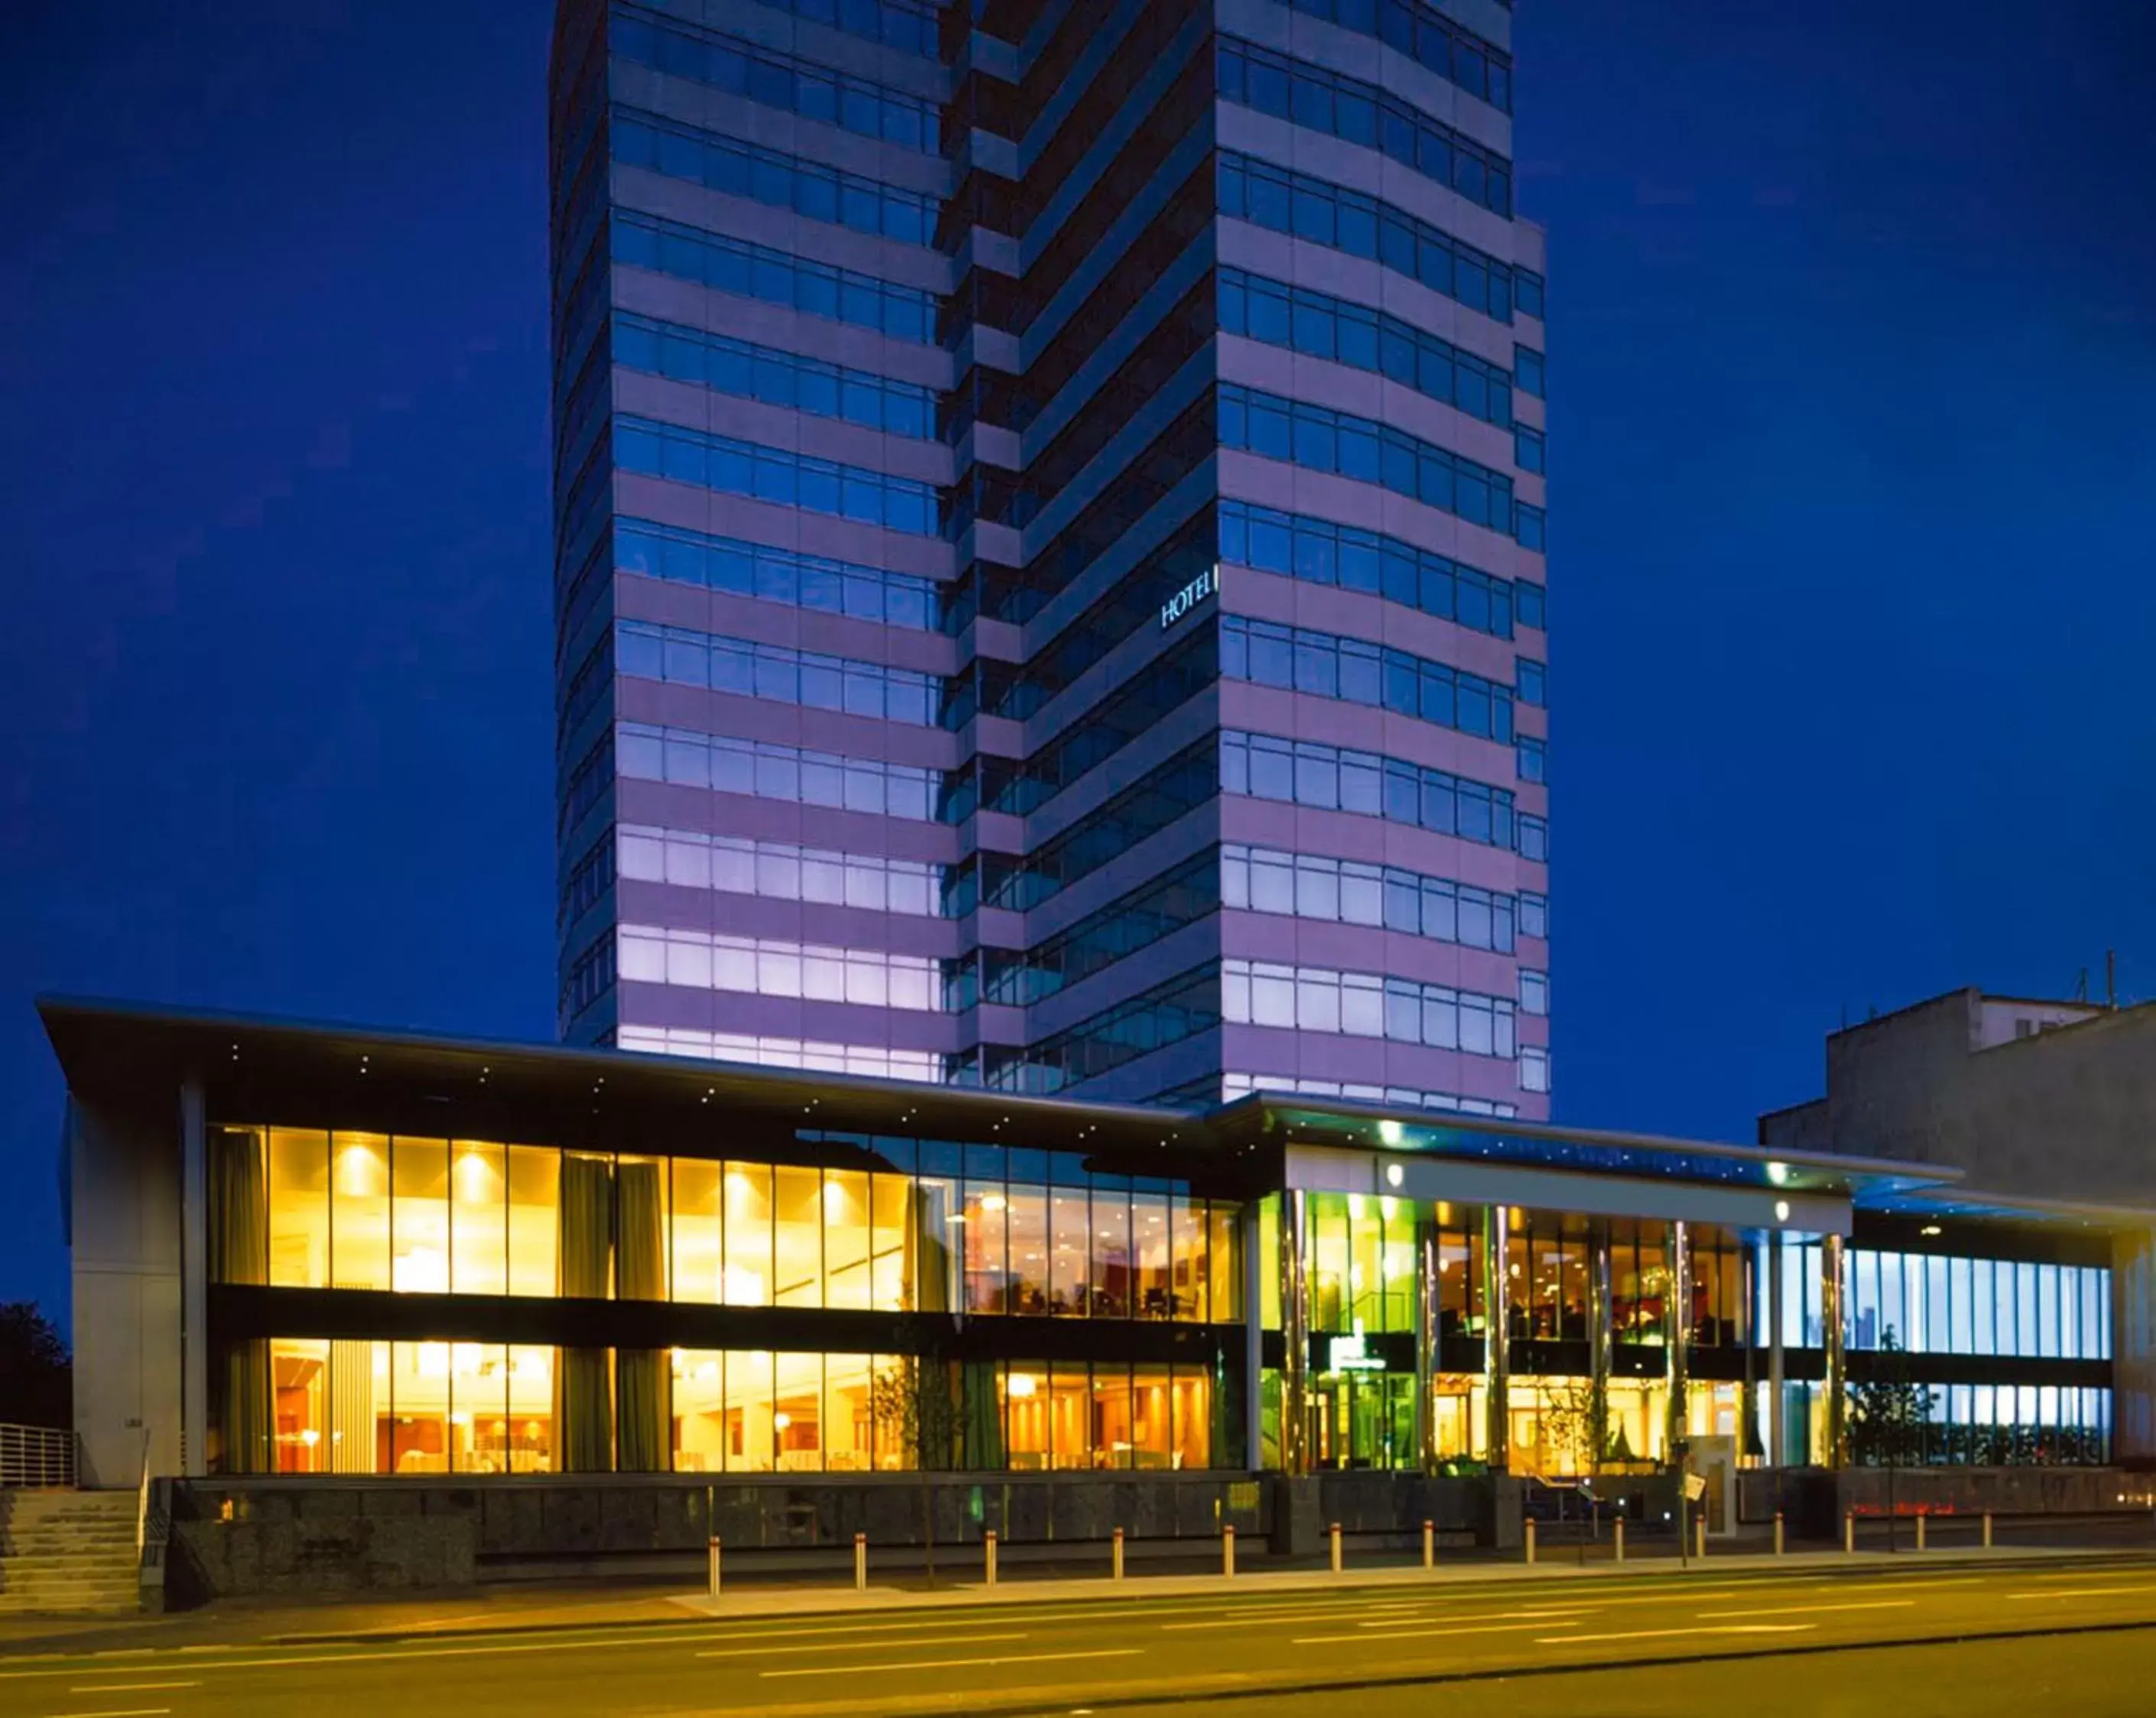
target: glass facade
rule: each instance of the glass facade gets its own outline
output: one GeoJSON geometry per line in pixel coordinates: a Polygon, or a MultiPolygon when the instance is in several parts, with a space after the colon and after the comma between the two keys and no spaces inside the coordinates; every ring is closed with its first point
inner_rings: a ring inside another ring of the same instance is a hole
{"type": "Polygon", "coordinates": [[[223,1470],[353,1474],[874,1471],[942,1464],[972,1468],[1203,1468],[1240,1463],[1240,1431],[1222,1425],[1241,1347],[1204,1332],[1243,1321],[1240,1204],[1194,1191],[1188,1180],[1096,1172],[1082,1156],[981,1144],[797,1130],[788,1145],[795,1162],[594,1151],[321,1129],[220,1126],[210,1136],[214,1285],[272,1293],[223,1347],[218,1432],[223,1470]],[[886,1332],[911,1341],[979,1317],[1081,1331],[1116,1323],[1191,1328],[1187,1359],[1158,1362],[1056,1337],[1036,1360],[939,1354],[586,1341],[593,1321],[562,1308],[591,1301],[708,1307],[733,1312],[927,1315],[920,1331],[887,1317],[886,1332]],[[314,1307],[275,1294],[292,1289],[426,1297],[427,1336],[398,1340],[411,1315],[385,1307],[382,1336],[353,1339],[306,1328],[314,1307]],[[473,1341],[501,1303],[523,1301],[562,1328],[553,1344],[473,1341]],[[948,1407],[924,1415],[922,1399],[940,1389],[948,1407]]]}
{"type": "Polygon", "coordinates": [[[1241,1320],[1237,1203],[1194,1194],[1188,1181],[1094,1174],[1078,1156],[984,1145],[802,1132],[801,1144],[851,1148],[867,1168],[590,1151],[284,1127],[222,1127],[212,1151],[222,1236],[213,1280],[231,1285],[471,1295],[644,1299],[721,1305],[1234,1323],[1241,1320]]]}
{"type": "MultiPolygon", "coordinates": [[[[208,1137],[215,1458],[223,1472],[495,1475],[588,1471],[778,1474],[1240,1468],[1281,1463],[1282,1416],[1300,1413],[1306,1460],[1317,1468],[1471,1469],[1490,1463],[1552,1476],[1666,1464],[1679,1439],[1728,1438],[1749,1461],[1830,1462],[1827,1243],[1818,1234],[1352,1193],[1224,1191],[1213,1171],[1137,1176],[1082,1151],[798,1126],[734,1155],[566,1146],[348,1129],[221,1125],[208,1137]]],[[[1845,1249],[1846,1382],[1854,1403],[1876,1379],[1903,1376],[1923,1404],[1914,1461],[2097,1463],[2111,1448],[2112,1273],[2073,1245],[2016,1258],[1874,1242],[1845,1249]]]]}

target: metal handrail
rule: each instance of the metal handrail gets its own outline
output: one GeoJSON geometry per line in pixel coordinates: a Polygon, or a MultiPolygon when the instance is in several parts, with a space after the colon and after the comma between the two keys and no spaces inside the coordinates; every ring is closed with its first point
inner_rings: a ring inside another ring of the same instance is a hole
{"type": "Polygon", "coordinates": [[[72,1430],[0,1423],[0,1488],[72,1488],[76,1480],[76,1439],[72,1430]]]}
{"type": "Polygon", "coordinates": [[[142,1432],[141,1466],[139,1484],[136,1544],[138,1569],[146,1544],[151,1486],[150,1460],[151,1431],[146,1425],[142,1432]]]}

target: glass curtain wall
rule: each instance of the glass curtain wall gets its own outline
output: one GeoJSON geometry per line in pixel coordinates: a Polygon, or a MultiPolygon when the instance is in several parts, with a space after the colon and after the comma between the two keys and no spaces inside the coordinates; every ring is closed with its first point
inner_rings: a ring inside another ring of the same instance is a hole
{"type": "MultiPolygon", "coordinates": [[[[213,1156],[218,1187],[217,1280],[296,1287],[677,1301],[735,1305],[1234,1323],[1242,1319],[1238,1203],[1203,1197],[1183,1181],[1095,1174],[1070,1154],[937,1142],[803,1135],[803,1142],[859,1146],[865,1167],[841,1167],[557,1150],[547,1147],[273,1127],[218,1129],[213,1156]]],[[[640,1446],[664,1414],[663,1367],[637,1362],[640,1446]]]]}
{"type": "MultiPolygon", "coordinates": [[[[1095,1174],[1068,1153],[804,1132],[800,1145],[857,1152],[858,1167],[639,1155],[342,1131],[219,1126],[211,1136],[213,1280],[236,1285],[832,1310],[1236,1324],[1243,1316],[1240,1208],[1174,1181],[1095,1174]]],[[[378,1474],[637,1471],[870,1471],[932,1464],[973,1468],[1195,1468],[1243,1457],[1239,1383],[1207,1367],[978,1362],[947,1369],[905,1356],[333,1340],[297,1335],[225,1341],[219,1353],[215,1413],[222,1471],[378,1474]]]]}

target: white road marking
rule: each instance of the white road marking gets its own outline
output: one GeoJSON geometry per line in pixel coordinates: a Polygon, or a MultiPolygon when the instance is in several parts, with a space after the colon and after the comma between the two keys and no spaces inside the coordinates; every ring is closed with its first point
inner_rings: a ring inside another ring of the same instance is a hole
{"type": "Polygon", "coordinates": [[[1497,1624],[1475,1624],[1446,1632],[1441,1638],[1430,1630],[1406,1631],[1398,1633],[1366,1633],[1294,1639],[1290,1644],[1299,1646],[1314,1644],[1362,1644],[1389,1639],[1417,1639],[1429,1641],[1450,1638],[1453,1634],[1517,1633],[1562,1625],[1560,1619],[1548,1617],[1532,1621],[1497,1624]]]}
{"type": "Polygon", "coordinates": [[[1397,1628],[1409,1623],[1427,1623],[1436,1628],[1455,1623],[1536,1619],[1550,1619],[1580,1614],[1592,1607],[1581,1606],[1554,1606],[1512,1610],[1507,1612],[1461,1615],[1455,1613],[1438,1613],[1420,1616],[1383,1618],[1356,1625],[1364,1630],[1397,1628]]]}
{"type": "MultiPolygon", "coordinates": [[[[1337,1603],[1322,1607],[1255,1610],[1245,1615],[1225,1617],[1216,1620],[1164,1623],[1158,1626],[1165,1632],[1261,1627],[1275,1623],[1337,1619],[1345,1607],[1337,1603]]],[[[1409,1612],[1426,1608],[1431,1601],[1420,1600],[1386,1606],[1354,1606],[1357,1612],[1391,1611],[1409,1612]]]]}
{"type": "MultiPolygon", "coordinates": [[[[780,1653],[819,1653],[876,1650],[889,1644],[881,1641],[857,1640],[798,1645],[788,1642],[779,1644],[699,1651],[694,1655],[699,1659],[722,1659],[753,1656],[770,1656],[780,1653]]],[[[1023,1632],[939,1636],[937,1644],[963,1644],[1023,1640],[1029,1638],[1023,1632]]]]}
{"type": "Polygon", "coordinates": [[[1573,1644],[1692,1637],[1794,1633],[1815,1630],[1815,1623],[1772,1624],[1756,1623],[1582,1634],[1558,1635],[1539,1639],[1537,1644],[1573,1644]]]}
{"type": "Polygon", "coordinates": [[[2036,1599],[2061,1599],[2128,1595],[2156,1596],[2156,1585],[2141,1585],[2071,1589],[2056,1589],[2008,1593],[2005,1597],[2010,1601],[2036,1599]]]}
{"type": "Polygon", "coordinates": [[[128,1709],[84,1713],[73,1713],[49,1715],[49,1718],[162,1718],[172,1711],[170,1708],[128,1709]]]}
{"type": "Polygon", "coordinates": [[[1913,1608],[1917,1602],[1912,1599],[1898,1599],[1774,1608],[1743,1611],[1697,1613],[1702,1620],[1734,1620],[1768,1617],[1913,1608]]]}
{"type": "Polygon", "coordinates": [[[68,1691],[71,1694],[106,1694],[121,1692],[158,1690],[200,1686],[199,1680],[172,1680],[168,1681],[138,1682],[74,1687],[68,1691]]]}
{"type": "Polygon", "coordinates": [[[1118,1649],[1041,1654],[896,1662],[867,1665],[820,1666],[759,1672],[761,1678],[772,1679],[979,1667],[1142,1655],[1143,1649],[1118,1649]]]}

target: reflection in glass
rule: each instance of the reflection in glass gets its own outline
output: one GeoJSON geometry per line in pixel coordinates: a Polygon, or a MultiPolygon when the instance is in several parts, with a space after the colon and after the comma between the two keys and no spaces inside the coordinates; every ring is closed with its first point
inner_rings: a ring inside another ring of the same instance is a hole
{"type": "Polygon", "coordinates": [[[1164,1320],[1171,1316],[1171,1233],[1168,1195],[1163,1191],[1137,1192],[1133,1198],[1132,1237],[1137,1261],[1135,1317],[1164,1320]]]}
{"type": "Polygon", "coordinates": [[[508,1151],[509,1231],[509,1292],[515,1295],[547,1296],[557,1293],[557,1270],[561,1152],[546,1148],[513,1146],[508,1151]]]}
{"type": "MultiPolygon", "coordinates": [[[[274,1128],[269,1133],[270,1230],[270,1283],[278,1285],[324,1288],[330,1285],[329,1136],[321,1131],[274,1128]]],[[[318,1471],[315,1469],[283,1469],[280,1471],[318,1471]]]]}
{"type": "Polygon", "coordinates": [[[824,1282],[824,1305],[833,1308],[865,1310],[871,1305],[870,1175],[865,1171],[827,1168],[823,1172],[822,1213],[824,1282]]]}
{"type": "Polygon", "coordinates": [[[1010,1290],[1008,1310],[1017,1315],[1043,1316],[1048,1312],[1049,1244],[1048,1191],[1045,1187],[1013,1185],[1009,1191],[1008,1236],[1010,1290]]]}
{"type": "Polygon", "coordinates": [[[1091,1214],[1092,1249],[1090,1274],[1090,1311],[1094,1317],[1131,1317],[1131,1209],[1127,1181],[1119,1185],[1116,1177],[1100,1177],[1092,1192],[1091,1214]]]}
{"type": "MultiPolygon", "coordinates": [[[[328,1471],[330,1419],[328,1342],[284,1337],[272,1341],[270,1363],[274,1396],[273,1420],[274,1471],[287,1474],[313,1474],[328,1471]]],[[[326,1146],[320,1135],[314,1136],[317,1143],[326,1146]]]]}
{"type": "Polygon", "coordinates": [[[1000,1179],[986,1182],[968,1180],[965,1186],[963,1218],[966,1310],[970,1313],[994,1314],[1008,1310],[1008,1202],[1000,1179]]]}
{"type": "Polygon", "coordinates": [[[672,1298],[677,1301],[709,1305],[720,1303],[723,1259],[723,1170],[717,1162],[679,1157],[672,1159],[672,1298]]]}
{"type": "MultiPolygon", "coordinates": [[[[331,1262],[332,1286],[384,1290],[393,1287],[390,1253],[388,1138],[382,1135],[336,1131],[331,1139],[333,1250],[331,1262]]],[[[385,1353],[381,1366],[386,1378],[388,1360],[385,1353]]]]}
{"type": "Polygon", "coordinates": [[[449,1290],[449,1162],[447,1141],[398,1136],[392,1141],[393,1247],[392,1286],[399,1292],[441,1294],[449,1290]]]}
{"type": "Polygon", "coordinates": [[[1088,1248],[1087,1194],[1085,1189],[1059,1187],[1052,1190],[1050,1199],[1050,1247],[1048,1296],[1049,1311],[1058,1315],[1081,1315],[1086,1312],[1088,1248]]]}
{"type": "Polygon", "coordinates": [[[730,1305],[768,1305],[773,1304],[773,1172],[769,1166],[728,1162],[724,1172],[724,1264],[722,1274],[722,1301],[730,1305]]]}
{"type": "Polygon", "coordinates": [[[774,1170],[775,1228],[775,1266],[773,1304],[782,1306],[815,1307],[823,1305],[823,1235],[820,1175],[815,1168],[782,1166],[774,1170]]]}
{"type": "Polygon", "coordinates": [[[909,1177],[879,1173],[870,1179],[871,1227],[870,1305],[876,1310],[896,1311],[911,1309],[909,1260],[910,1218],[912,1198],[909,1177]]]}
{"type": "Polygon", "coordinates": [[[506,1292],[508,1241],[507,1156],[503,1146],[459,1140],[450,1146],[450,1290],[459,1294],[499,1295],[506,1292]]]}

